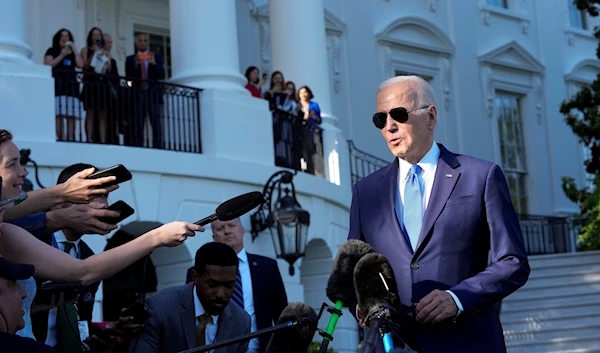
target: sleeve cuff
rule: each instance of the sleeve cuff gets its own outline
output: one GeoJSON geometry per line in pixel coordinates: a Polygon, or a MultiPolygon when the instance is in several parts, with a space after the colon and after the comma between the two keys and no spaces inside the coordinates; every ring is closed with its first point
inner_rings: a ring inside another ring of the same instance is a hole
{"type": "Polygon", "coordinates": [[[446,292],[450,294],[455,302],[458,308],[458,311],[455,317],[458,317],[464,310],[462,305],[460,301],[456,295],[451,291],[450,290],[446,290],[446,292]]]}

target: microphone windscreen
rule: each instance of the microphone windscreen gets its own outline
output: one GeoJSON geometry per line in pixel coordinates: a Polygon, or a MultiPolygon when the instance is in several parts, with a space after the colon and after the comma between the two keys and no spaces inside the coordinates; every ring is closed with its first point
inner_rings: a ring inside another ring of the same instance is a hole
{"type": "Polygon", "coordinates": [[[262,192],[255,191],[238,196],[227,201],[218,206],[215,213],[220,221],[227,221],[235,219],[243,215],[258,206],[265,201],[262,192]]]}
{"type": "Polygon", "coordinates": [[[328,280],[326,291],[327,297],[334,303],[338,300],[343,301],[345,308],[357,302],[353,278],[356,265],[362,257],[369,253],[373,253],[374,249],[368,244],[359,240],[348,240],[340,247],[332,268],[332,272],[328,280]]]}
{"type": "Polygon", "coordinates": [[[398,308],[400,304],[397,286],[393,270],[386,257],[380,254],[374,253],[366,255],[359,260],[354,271],[354,286],[356,290],[357,302],[360,309],[360,315],[362,319],[368,318],[373,311],[380,307],[385,306],[394,308],[398,308]]]}
{"type": "Polygon", "coordinates": [[[291,328],[276,332],[272,336],[265,353],[278,353],[282,352],[297,353],[306,353],[312,341],[318,326],[318,316],[312,307],[303,303],[295,302],[288,305],[282,312],[277,323],[280,324],[291,321],[298,321],[299,323],[291,328]]]}

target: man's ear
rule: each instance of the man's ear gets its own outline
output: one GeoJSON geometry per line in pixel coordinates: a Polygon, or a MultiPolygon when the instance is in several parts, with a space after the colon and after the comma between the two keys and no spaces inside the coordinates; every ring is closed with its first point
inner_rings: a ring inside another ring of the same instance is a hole
{"type": "Polygon", "coordinates": [[[199,276],[195,269],[192,269],[192,280],[193,282],[197,282],[197,279],[198,281],[200,276],[199,276]]]}

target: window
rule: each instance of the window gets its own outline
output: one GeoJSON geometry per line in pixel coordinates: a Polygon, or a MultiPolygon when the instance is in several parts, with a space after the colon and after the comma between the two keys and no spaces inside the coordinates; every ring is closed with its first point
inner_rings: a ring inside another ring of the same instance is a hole
{"type": "Polygon", "coordinates": [[[508,9],[508,0],[486,0],[487,4],[494,6],[500,7],[508,9]]]}
{"type": "MultiPolygon", "coordinates": [[[[140,33],[147,33],[149,36],[149,50],[159,55],[163,58],[164,62],[164,67],[165,71],[166,79],[168,79],[172,76],[171,63],[171,55],[170,36],[166,33],[167,31],[158,29],[148,28],[144,27],[134,31],[134,39],[140,33]]],[[[134,42],[134,53],[135,51],[135,40],[134,42]]]]}
{"type": "Polygon", "coordinates": [[[523,142],[522,122],[520,110],[520,98],[515,95],[497,92],[495,98],[495,108],[498,126],[498,131],[501,155],[501,164],[506,177],[514,207],[519,214],[526,214],[528,201],[527,197],[526,182],[527,171],[526,167],[524,141],[523,142]]]}
{"type": "Polygon", "coordinates": [[[583,29],[588,29],[587,22],[587,18],[585,12],[582,11],[578,9],[576,5],[574,4],[574,0],[566,0],[568,1],[570,21],[570,25],[573,27],[583,29]]]}

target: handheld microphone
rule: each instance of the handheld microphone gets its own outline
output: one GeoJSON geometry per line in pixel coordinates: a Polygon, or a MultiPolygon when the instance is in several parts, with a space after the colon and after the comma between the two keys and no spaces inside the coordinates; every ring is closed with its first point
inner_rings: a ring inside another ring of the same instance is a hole
{"type": "Polygon", "coordinates": [[[243,215],[264,202],[264,197],[262,193],[257,191],[247,193],[233,198],[223,203],[217,207],[215,213],[196,222],[193,224],[204,226],[216,220],[227,221],[235,219],[243,215]]]}
{"type": "Polygon", "coordinates": [[[359,309],[359,317],[364,320],[367,330],[364,339],[358,347],[358,353],[370,353],[375,351],[377,341],[381,338],[386,352],[414,352],[397,336],[398,340],[402,342],[404,347],[395,347],[390,334],[393,330],[394,326],[392,319],[397,314],[396,310],[400,305],[400,299],[397,292],[397,285],[393,270],[385,256],[375,253],[365,255],[359,260],[354,271],[354,283],[359,309]]]}
{"type": "Polygon", "coordinates": [[[296,302],[288,305],[282,312],[278,320],[278,324],[291,321],[301,321],[301,324],[295,326],[289,330],[273,333],[265,352],[266,353],[279,353],[283,352],[292,353],[306,353],[311,343],[317,328],[318,319],[314,309],[303,303],[296,302]]]}
{"type": "Polygon", "coordinates": [[[331,316],[327,327],[324,333],[320,333],[323,338],[320,350],[321,353],[326,353],[329,343],[333,338],[332,334],[342,313],[341,311],[343,307],[348,307],[357,302],[356,294],[354,288],[353,276],[355,266],[364,255],[375,251],[369,244],[359,240],[347,240],[340,248],[333,265],[332,272],[328,280],[326,291],[327,297],[335,304],[334,308],[329,310],[331,316]]]}

